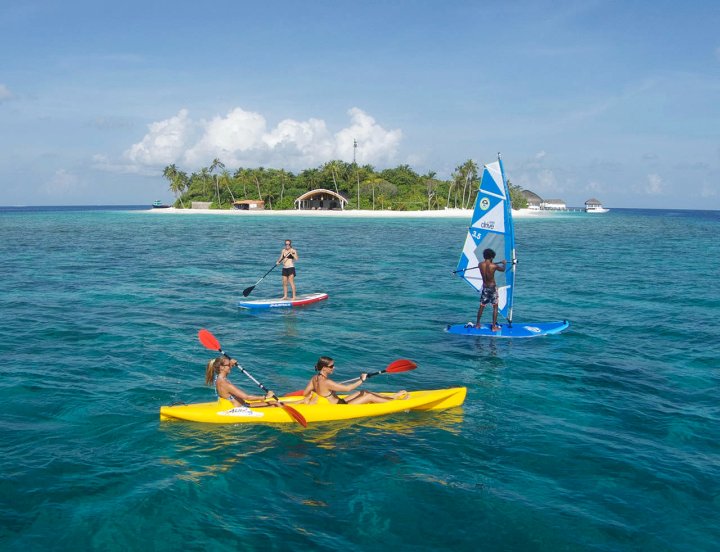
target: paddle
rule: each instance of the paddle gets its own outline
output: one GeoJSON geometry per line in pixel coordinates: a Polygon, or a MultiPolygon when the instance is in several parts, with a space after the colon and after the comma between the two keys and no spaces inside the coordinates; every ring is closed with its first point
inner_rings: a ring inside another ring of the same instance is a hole
{"type": "MultiPolygon", "coordinates": [[[[367,378],[365,379],[384,373],[396,373],[414,370],[417,366],[415,362],[405,359],[398,359],[389,364],[385,369],[367,374],[367,378]]],[[[285,394],[285,396],[303,396],[304,390],[300,390],[285,394]]],[[[361,377],[357,377],[340,383],[344,384],[359,380],[361,377]]]]}
{"type": "MultiPolygon", "coordinates": [[[[222,350],[219,342],[211,332],[205,329],[201,329],[198,333],[199,340],[206,348],[218,352],[229,359],[231,358],[227,353],[222,350]]],[[[300,412],[280,401],[273,392],[272,397],[292,418],[304,427],[307,427],[307,422],[300,412]]],[[[242,367],[241,365],[237,364],[238,369],[247,376],[267,394],[269,390],[242,367]]]]}
{"type": "Polygon", "coordinates": [[[259,283],[283,261],[288,258],[288,256],[284,256],[279,263],[275,263],[272,268],[265,273],[255,284],[243,290],[242,295],[245,297],[249,296],[249,295],[259,283]]]}

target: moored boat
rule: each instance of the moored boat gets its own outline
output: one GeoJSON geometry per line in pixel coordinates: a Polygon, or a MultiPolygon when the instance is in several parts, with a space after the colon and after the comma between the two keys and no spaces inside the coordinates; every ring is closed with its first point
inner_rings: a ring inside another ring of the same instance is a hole
{"type": "MultiPolygon", "coordinates": [[[[382,403],[358,404],[332,404],[321,398],[314,404],[305,404],[295,396],[280,398],[281,402],[291,407],[302,415],[308,423],[380,416],[405,411],[420,411],[443,410],[463,405],[467,390],[465,387],[443,389],[410,391],[405,398],[401,398],[382,403]]],[[[223,398],[212,402],[183,405],[161,406],[160,411],[160,421],[186,421],[221,424],[255,423],[292,423],[297,422],[283,408],[269,407],[234,407],[232,403],[223,398]]],[[[393,393],[381,393],[391,397],[393,393]]]]}
{"type": "Polygon", "coordinates": [[[152,207],[155,208],[170,208],[171,206],[172,205],[164,204],[159,200],[157,200],[153,202],[152,207]]]}
{"type": "Polygon", "coordinates": [[[599,200],[592,198],[585,202],[585,213],[605,213],[609,212],[609,209],[603,207],[599,200]]]}

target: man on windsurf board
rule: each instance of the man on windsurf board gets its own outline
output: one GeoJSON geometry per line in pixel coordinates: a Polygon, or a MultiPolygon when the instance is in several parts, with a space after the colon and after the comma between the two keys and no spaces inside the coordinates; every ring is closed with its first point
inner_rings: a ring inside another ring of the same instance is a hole
{"type": "Polygon", "coordinates": [[[488,248],[483,251],[483,256],[484,260],[478,264],[478,268],[481,274],[483,282],[483,287],[481,293],[480,305],[478,311],[475,327],[479,327],[482,314],[486,305],[492,304],[493,308],[492,331],[499,331],[501,328],[497,325],[498,309],[498,293],[494,275],[496,271],[505,272],[507,261],[504,260],[497,264],[492,261],[496,255],[495,251],[488,248]]]}

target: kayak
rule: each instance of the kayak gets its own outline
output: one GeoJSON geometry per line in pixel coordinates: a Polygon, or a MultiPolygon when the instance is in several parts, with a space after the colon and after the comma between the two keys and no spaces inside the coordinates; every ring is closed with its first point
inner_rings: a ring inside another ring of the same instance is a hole
{"type": "Polygon", "coordinates": [[[526,338],[557,334],[561,332],[569,327],[569,321],[564,321],[520,323],[506,324],[498,324],[500,330],[496,331],[492,331],[491,324],[482,324],[479,326],[473,326],[466,324],[447,325],[446,331],[451,334],[503,338],[526,338]]]}
{"type": "MultiPolygon", "coordinates": [[[[341,405],[329,403],[326,399],[319,398],[317,404],[305,404],[296,397],[280,397],[281,401],[299,412],[308,423],[378,416],[407,411],[419,411],[442,410],[462,405],[468,390],[464,387],[446,389],[409,391],[406,398],[397,399],[383,403],[353,405],[349,404],[341,405]]],[[[234,407],[232,403],[224,398],[213,402],[182,405],[164,406],[160,407],[160,421],[187,421],[223,424],[254,423],[294,423],[295,421],[283,408],[273,407],[234,407]]],[[[391,397],[394,393],[379,393],[391,397]]]]}
{"type": "Polygon", "coordinates": [[[307,305],[328,299],[328,294],[319,292],[309,294],[299,295],[294,299],[268,299],[246,300],[238,301],[237,307],[248,309],[261,309],[280,308],[297,307],[307,305]]]}

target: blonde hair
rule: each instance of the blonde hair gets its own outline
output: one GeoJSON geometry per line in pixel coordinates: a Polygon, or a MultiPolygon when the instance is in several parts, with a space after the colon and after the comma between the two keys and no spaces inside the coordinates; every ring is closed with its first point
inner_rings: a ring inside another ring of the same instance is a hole
{"type": "Polygon", "coordinates": [[[221,356],[216,358],[209,361],[206,368],[206,374],[205,381],[206,385],[212,384],[215,377],[219,372],[219,368],[221,367],[224,357],[221,356]]]}

